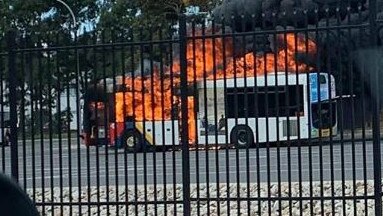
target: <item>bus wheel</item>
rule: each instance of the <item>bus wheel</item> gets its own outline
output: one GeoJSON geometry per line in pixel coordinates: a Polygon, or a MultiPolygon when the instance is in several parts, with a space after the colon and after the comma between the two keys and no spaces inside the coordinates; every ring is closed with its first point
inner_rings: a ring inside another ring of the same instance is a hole
{"type": "Polygon", "coordinates": [[[232,129],[230,137],[231,139],[231,143],[232,143],[238,148],[245,148],[250,146],[254,144],[254,140],[253,133],[250,127],[249,127],[245,125],[239,125],[235,127],[232,129]]]}
{"type": "Polygon", "coordinates": [[[132,152],[138,152],[141,150],[142,144],[142,138],[139,132],[138,132],[134,130],[129,130],[124,133],[123,140],[124,147],[125,147],[127,151],[132,152]]]}

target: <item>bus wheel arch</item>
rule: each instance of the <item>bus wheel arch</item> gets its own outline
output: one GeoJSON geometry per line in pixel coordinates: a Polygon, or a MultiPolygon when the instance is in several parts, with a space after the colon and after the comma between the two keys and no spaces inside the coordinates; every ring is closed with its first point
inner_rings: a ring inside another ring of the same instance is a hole
{"type": "Polygon", "coordinates": [[[244,148],[249,147],[254,144],[254,134],[252,130],[249,126],[245,125],[236,125],[231,131],[230,135],[230,139],[231,143],[235,145],[235,147],[240,148],[244,148]]]}
{"type": "Polygon", "coordinates": [[[131,130],[125,130],[122,136],[122,147],[126,149],[129,152],[137,152],[141,151],[143,144],[143,139],[140,133],[136,130],[131,129],[131,130]]]}

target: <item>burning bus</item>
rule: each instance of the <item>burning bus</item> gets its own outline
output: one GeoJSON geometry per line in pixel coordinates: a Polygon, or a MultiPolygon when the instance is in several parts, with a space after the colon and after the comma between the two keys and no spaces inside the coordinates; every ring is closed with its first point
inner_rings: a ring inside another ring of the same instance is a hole
{"type": "MultiPolygon", "coordinates": [[[[198,106],[188,112],[194,118],[189,120],[189,127],[194,127],[189,130],[189,139],[192,144],[233,144],[238,148],[250,146],[255,143],[262,143],[302,139],[310,139],[329,136],[337,133],[335,82],[334,77],[326,73],[307,73],[295,74],[282,72],[275,74],[267,74],[266,76],[239,78],[233,78],[201,81],[197,83],[197,89],[189,99],[198,106]]],[[[180,123],[179,119],[180,101],[175,89],[170,101],[171,107],[160,106],[162,114],[159,119],[154,119],[156,109],[149,104],[148,114],[142,113],[147,105],[142,104],[142,109],[132,110],[129,106],[134,107],[135,100],[128,104],[124,104],[122,109],[116,110],[120,107],[119,103],[128,100],[121,100],[121,96],[131,94],[120,81],[114,88],[112,83],[106,85],[98,85],[96,89],[90,87],[85,95],[84,105],[84,136],[86,145],[105,144],[118,147],[124,147],[132,151],[140,151],[145,146],[168,146],[179,145],[180,123]],[[134,116],[135,112],[140,115],[145,115],[153,118],[140,119],[134,116]],[[123,119],[118,116],[121,111],[124,115],[123,119]],[[170,116],[165,116],[165,112],[169,112],[170,116]]]]}
{"type": "MultiPolygon", "coordinates": [[[[249,146],[255,142],[260,143],[311,138],[336,134],[336,126],[335,80],[331,75],[326,73],[314,72],[314,68],[296,60],[297,53],[314,56],[317,48],[314,42],[302,34],[282,34],[277,36],[281,46],[272,53],[257,54],[252,51],[241,57],[234,57],[232,44],[221,38],[197,38],[187,42],[187,81],[193,92],[188,97],[188,128],[189,142],[193,144],[222,144],[231,143],[239,147],[249,146]]],[[[106,144],[138,151],[147,145],[160,146],[179,145],[180,123],[178,119],[180,114],[180,97],[177,93],[180,87],[180,64],[175,59],[170,67],[163,68],[153,68],[148,75],[119,77],[114,80],[102,81],[91,88],[85,93],[84,116],[84,137],[86,145],[99,144],[106,144]]]]}
{"type": "MultiPolygon", "coordinates": [[[[172,102],[171,115],[170,119],[166,119],[167,117],[162,116],[163,121],[157,120],[143,120],[136,116],[144,115],[149,116],[149,113],[145,114],[144,107],[137,109],[131,108],[136,104],[143,102],[132,99],[130,104],[124,104],[122,97],[127,98],[133,94],[141,95],[141,93],[129,89],[128,90],[121,76],[114,79],[109,79],[103,80],[93,85],[89,86],[84,94],[83,118],[83,133],[82,135],[85,145],[108,145],[120,147],[125,147],[132,150],[134,149],[139,150],[138,145],[134,145],[130,142],[139,142],[141,147],[144,143],[149,144],[154,144],[156,140],[164,138],[165,142],[169,144],[174,143],[178,144],[178,139],[173,139],[178,136],[178,116],[179,104],[178,97],[172,102]],[[157,130],[156,137],[151,133],[157,130]],[[158,131],[164,132],[163,134],[158,131]]],[[[164,112],[169,111],[164,109],[164,112]]]]}

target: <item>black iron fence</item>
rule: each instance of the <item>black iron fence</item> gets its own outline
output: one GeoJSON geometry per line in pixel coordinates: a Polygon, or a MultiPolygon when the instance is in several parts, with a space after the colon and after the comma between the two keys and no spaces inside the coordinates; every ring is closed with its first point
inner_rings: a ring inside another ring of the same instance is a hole
{"type": "Polygon", "coordinates": [[[1,140],[2,144],[0,157],[2,172],[9,174],[23,186],[44,215],[123,215],[127,214],[146,215],[320,215],[334,214],[381,215],[382,191],[381,184],[380,111],[381,29],[379,7],[371,9],[364,1],[347,5],[310,10],[211,18],[181,17],[175,25],[156,25],[133,29],[116,28],[100,31],[54,32],[42,35],[29,32],[10,32],[6,40],[8,47],[0,56],[1,140]]]}

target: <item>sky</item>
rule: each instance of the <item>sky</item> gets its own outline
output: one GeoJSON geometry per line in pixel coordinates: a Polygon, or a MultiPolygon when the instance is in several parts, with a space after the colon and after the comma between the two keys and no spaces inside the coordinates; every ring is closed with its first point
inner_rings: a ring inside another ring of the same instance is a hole
{"type": "MultiPolygon", "coordinates": [[[[76,21],[78,26],[77,35],[80,35],[84,33],[84,29],[87,32],[92,31],[95,27],[95,26],[98,22],[99,21],[99,17],[97,17],[95,23],[91,21],[82,22],[78,23],[77,19],[76,21]]],[[[53,7],[52,9],[47,12],[43,13],[41,16],[42,19],[45,19],[50,17],[51,16],[56,12],[56,8],[53,7]]],[[[102,1],[104,0],[99,0],[100,3],[104,2],[102,1]]],[[[74,14],[74,15],[76,19],[76,14],[74,14]]],[[[62,7],[65,7],[63,4],[62,7]]],[[[69,5],[68,5],[69,7],[71,6],[69,5]]]]}
{"type": "MultiPolygon", "coordinates": [[[[77,35],[80,35],[84,33],[84,29],[87,33],[88,32],[92,31],[95,27],[99,20],[99,18],[100,17],[96,18],[95,22],[91,21],[89,21],[77,23],[78,26],[77,31],[77,35]]],[[[200,12],[200,8],[199,7],[191,6],[187,8],[186,9],[186,14],[189,15],[193,14],[197,14],[200,12]]],[[[55,13],[56,9],[57,8],[52,8],[51,10],[41,15],[41,18],[44,19],[48,18],[55,13]]],[[[99,0],[97,1],[101,4],[105,1],[103,0],[99,0]]],[[[62,7],[65,7],[63,4],[62,7]]],[[[71,6],[69,5],[68,5],[69,7],[71,6]]],[[[76,16],[75,13],[74,15],[76,16]]]]}

